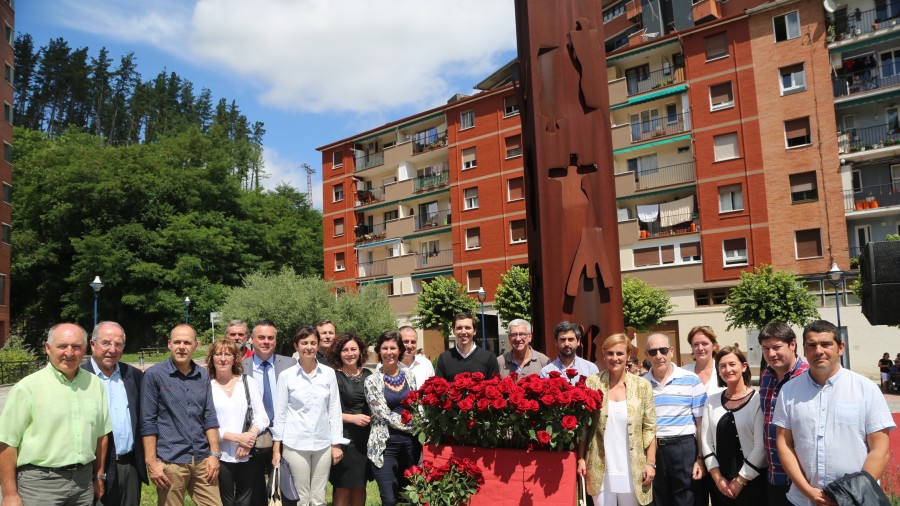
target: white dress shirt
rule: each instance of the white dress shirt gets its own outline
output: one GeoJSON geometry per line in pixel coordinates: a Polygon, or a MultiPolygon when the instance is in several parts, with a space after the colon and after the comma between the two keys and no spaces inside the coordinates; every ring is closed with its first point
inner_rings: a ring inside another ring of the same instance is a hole
{"type": "Polygon", "coordinates": [[[416,385],[420,388],[428,378],[435,376],[435,371],[431,361],[427,359],[424,355],[419,355],[415,355],[413,363],[409,366],[407,366],[408,372],[414,374],[416,385]]]}
{"type": "MultiPolygon", "coordinates": [[[[221,461],[234,463],[248,461],[248,456],[237,460],[236,455],[238,448],[238,443],[225,441],[224,436],[225,432],[238,434],[242,433],[247,409],[247,398],[243,382],[239,379],[234,388],[230,397],[217,382],[213,380],[212,396],[219,424],[220,451],[222,452],[221,461]]],[[[254,378],[247,376],[242,376],[247,379],[250,398],[250,405],[253,411],[253,423],[258,429],[262,430],[269,426],[269,420],[256,384],[254,378]]]]}
{"type": "Polygon", "coordinates": [[[350,443],[343,436],[342,414],[338,387],[334,370],[318,363],[311,375],[306,375],[299,363],[282,372],[276,382],[275,421],[272,429],[273,439],[295,450],[302,451],[319,451],[331,445],[350,443]]]}

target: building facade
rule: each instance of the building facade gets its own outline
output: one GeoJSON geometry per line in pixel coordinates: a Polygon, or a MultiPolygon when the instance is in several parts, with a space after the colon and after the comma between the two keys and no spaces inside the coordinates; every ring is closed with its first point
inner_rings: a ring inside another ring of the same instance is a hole
{"type": "Polygon", "coordinates": [[[10,311],[9,307],[10,287],[11,236],[12,221],[11,212],[12,184],[13,102],[14,98],[13,79],[15,66],[13,46],[14,38],[14,0],[3,0],[0,4],[0,17],[5,41],[0,44],[0,55],[4,63],[4,78],[0,86],[0,97],[3,103],[4,116],[0,124],[0,138],[3,144],[3,160],[0,164],[0,185],[2,185],[2,196],[0,196],[0,344],[5,343],[10,334],[10,311]]]}

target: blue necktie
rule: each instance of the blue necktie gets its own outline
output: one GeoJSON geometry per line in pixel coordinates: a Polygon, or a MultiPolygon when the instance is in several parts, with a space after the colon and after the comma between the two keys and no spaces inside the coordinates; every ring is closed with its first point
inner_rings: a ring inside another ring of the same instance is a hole
{"type": "Polygon", "coordinates": [[[270,426],[274,421],[274,411],[272,393],[271,387],[267,370],[271,364],[267,361],[263,360],[261,364],[263,375],[264,390],[263,395],[263,401],[265,409],[270,421],[270,426]]]}

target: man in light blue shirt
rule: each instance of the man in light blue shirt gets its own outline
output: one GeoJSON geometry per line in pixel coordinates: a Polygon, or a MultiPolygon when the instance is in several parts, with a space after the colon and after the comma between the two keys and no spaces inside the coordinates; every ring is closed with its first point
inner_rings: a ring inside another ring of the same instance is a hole
{"type": "Polygon", "coordinates": [[[793,504],[800,506],[827,504],[835,504],[822,492],[827,485],[849,473],[865,470],[876,480],[880,478],[888,459],[889,441],[889,430],[895,427],[890,411],[878,386],[870,380],[841,366],[840,358],[846,348],[836,327],[828,321],[818,320],[806,326],[803,332],[803,344],[805,357],[810,366],[808,371],[784,385],[777,401],[773,422],[777,427],[777,445],[782,465],[792,482],[787,498],[793,504]]]}
{"type": "Polygon", "coordinates": [[[544,378],[549,377],[551,371],[558,371],[574,385],[581,379],[600,372],[597,365],[577,356],[577,350],[580,345],[582,334],[581,326],[574,322],[564,321],[554,327],[554,334],[557,344],[558,354],[556,358],[540,370],[539,376],[544,378]]]}

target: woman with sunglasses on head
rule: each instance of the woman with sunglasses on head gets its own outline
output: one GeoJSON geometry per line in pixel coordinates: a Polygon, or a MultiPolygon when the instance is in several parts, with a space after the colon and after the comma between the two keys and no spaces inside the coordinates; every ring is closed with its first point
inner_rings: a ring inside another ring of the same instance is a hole
{"type": "Polygon", "coordinates": [[[256,442],[256,438],[262,428],[268,427],[269,422],[258,387],[252,377],[242,375],[242,354],[239,347],[234,341],[220,340],[211,345],[206,357],[207,366],[212,385],[212,395],[219,426],[220,447],[222,454],[220,459],[219,490],[223,506],[250,506],[253,493],[254,477],[260,472],[255,469],[256,463],[248,457],[256,442]],[[248,408],[252,409],[252,420],[250,426],[245,425],[248,408]]]}
{"type": "Polygon", "coordinates": [[[721,349],[715,357],[719,384],[725,387],[724,391],[709,398],[702,421],[701,441],[704,459],[716,488],[711,495],[713,506],[738,505],[767,505],[766,480],[763,473],[767,465],[765,445],[764,417],[759,400],[751,386],[751,373],[746,357],[740,349],[728,346],[721,349]]]}
{"type": "Polygon", "coordinates": [[[656,413],[652,387],[648,381],[629,372],[627,364],[634,350],[625,334],[615,334],[605,339],[600,349],[606,366],[605,370],[587,378],[586,386],[602,392],[604,400],[601,410],[595,413],[592,425],[587,429],[583,429],[577,450],[577,469],[579,474],[585,477],[587,492],[593,496],[595,506],[628,506],[649,504],[653,500],[651,484],[655,476],[656,446],[656,413]]]}

